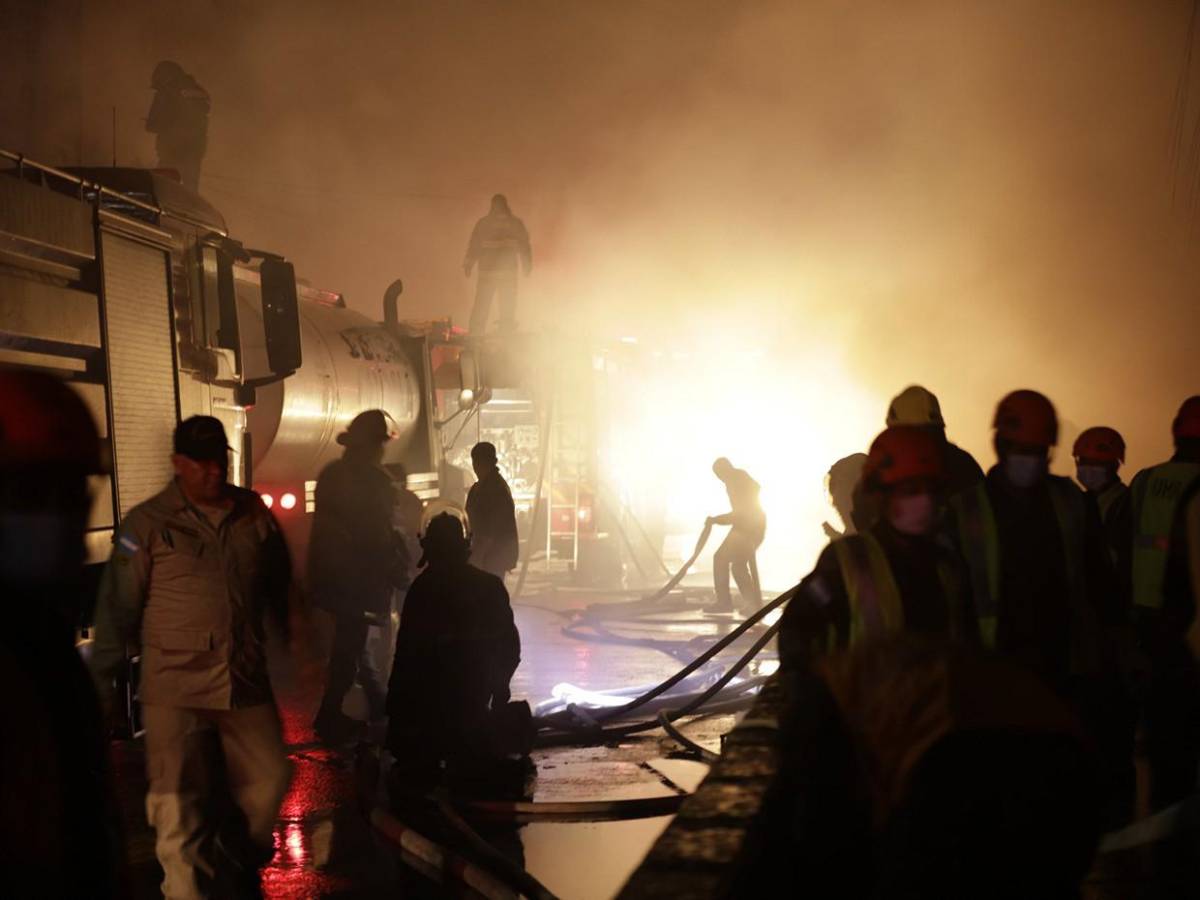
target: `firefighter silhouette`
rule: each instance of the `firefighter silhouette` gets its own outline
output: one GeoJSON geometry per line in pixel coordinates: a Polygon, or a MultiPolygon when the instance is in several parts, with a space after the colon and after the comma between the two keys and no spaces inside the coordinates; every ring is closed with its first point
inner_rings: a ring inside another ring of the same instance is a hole
{"type": "Polygon", "coordinates": [[[503,331],[516,330],[515,313],[518,283],[518,266],[528,277],[532,262],[529,235],[523,222],[512,214],[505,195],[497,194],[492,199],[490,212],[478,221],[473,230],[464,260],[464,273],[469,277],[474,267],[478,270],[476,292],[469,328],[471,334],[482,334],[486,328],[493,298],[498,293],[500,309],[499,327],[503,331]]]}
{"type": "Polygon", "coordinates": [[[151,86],[155,94],[146,122],[146,130],[156,135],[157,166],[177,170],[185,187],[197,190],[201,164],[207,145],[208,116],[211,104],[209,94],[197,81],[176,63],[168,60],[158,63],[153,73],[151,86]]]}

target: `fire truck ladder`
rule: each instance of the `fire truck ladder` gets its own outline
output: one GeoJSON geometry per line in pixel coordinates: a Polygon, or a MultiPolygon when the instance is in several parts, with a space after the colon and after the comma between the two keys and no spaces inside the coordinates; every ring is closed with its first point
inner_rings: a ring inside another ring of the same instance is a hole
{"type": "Polygon", "coordinates": [[[546,486],[547,523],[545,560],[548,573],[554,566],[554,561],[565,562],[570,572],[576,571],[579,557],[581,484],[584,474],[585,457],[583,421],[559,396],[555,405],[555,414],[548,427],[544,439],[549,441],[546,486]]]}

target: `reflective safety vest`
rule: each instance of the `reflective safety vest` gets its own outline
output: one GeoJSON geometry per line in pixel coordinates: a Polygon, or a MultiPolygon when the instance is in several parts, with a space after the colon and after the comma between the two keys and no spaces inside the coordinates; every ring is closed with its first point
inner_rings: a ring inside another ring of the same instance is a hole
{"type": "MultiPolygon", "coordinates": [[[[850,615],[848,643],[853,645],[865,637],[901,631],[905,626],[903,602],[889,562],[881,543],[872,533],[865,532],[838,539],[832,543],[847,594],[850,615]]],[[[944,565],[938,565],[938,575],[948,602],[953,603],[956,585],[953,573],[944,565]]],[[[959,626],[955,612],[952,608],[949,617],[952,629],[959,626]]]]}
{"type": "MultiPolygon", "coordinates": [[[[967,562],[982,641],[985,647],[995,649],[1000,600],[1000,576],[1001,552],[995,515],[985,481],[953,497],[950,502],[957,518],[960,545],[967,562]]],[[[1096,623],[1086,598],[1085,555],[1086,512],[1084,493],[1067,479],[1050,475],[1047,484],[1065,555],[1065,565],[1072,618],[1072,658],[1076,670],[1090,669],[1098,660],[1098,648],[1091,639],[1096,636],[1096,623]]]]}
{"type": "Polygon", "coordinates": [[[1171,531],[1177,506],[1185,491],[1200,474],[1200,463],[1182,462],[1167,462],[1139,472],[1130,485],[1133,535],[1132,560],[1132,587],[1133,601],[1136,606],[1158,610],[1163,605],[1163,588],[1171,531]]]}
{"type": "Polygon", "coordinates": [[[1129,488],[1117,478],[1107,487],[1095,496],[1102,522],[1107,523],[1110,512],[1119,499],[1127,495],[1129,488]]]}

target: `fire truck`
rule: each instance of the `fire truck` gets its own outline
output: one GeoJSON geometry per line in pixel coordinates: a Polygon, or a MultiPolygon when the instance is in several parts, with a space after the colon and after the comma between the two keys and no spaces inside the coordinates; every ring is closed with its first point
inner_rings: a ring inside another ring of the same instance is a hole
{"type": "Polygon", "coordinates": [[[390,460],[405,462],[420,493],[436,497],[440,447],[432,416],[431,348],[439,331],[376,323],[349,309],[339,294],[297,284],[293,266],[280,254],[246,247],[232,235],[219,211],[166,173],[134,169],[60,169],[0,150],[0,365],[49,371],[64,378],[91,408],[111,459],[111,475],[96,479],[87,539],[87,562],[103,563],[122,516],[169,481],[173,429],[180,419],[202,413],[222,420],[231,444],[231,482],[262,488],[284,523],[292,510],[303,515],[319,468],[337,455],[336,434],[362,409],[381,407],[391,415],[398,438],[389,446],[390,460]]]}
{"type": "Polygon", "coordinates": [[[86,558],[97,576],[124,513],[166,485],[171,475],[172,431],[180,419],[202,413],[222,420],[232,447],[230,481],[257,489],[281,523],[302,573],[319,471],[342,452],[335,438],[362,409],[380,408],[389,415],[395,439],[387,444],[384,463],[403,463],[409,486],[434,510],[464,501],[468,448],[479,438],[496,442],[517,496],[526,556],[536,556],[558,571],[574,571],[597,536],[580,412],[569,398],[585,396],[591,357],[562,339],[541,340],[529,335],[474,340],[444,321],[402,321],[398,310],[402,286],[397,280],[385,294],[378,322],[348,307],[342,294],[300,283],[284,255],[247,247],[231,232],[219,211],[166,172],[130,168],[60,169],[0,150],[0,365],[53,371],[79,392],[94,414],[111,457],[111,475],[95,479],[86,558]]]}

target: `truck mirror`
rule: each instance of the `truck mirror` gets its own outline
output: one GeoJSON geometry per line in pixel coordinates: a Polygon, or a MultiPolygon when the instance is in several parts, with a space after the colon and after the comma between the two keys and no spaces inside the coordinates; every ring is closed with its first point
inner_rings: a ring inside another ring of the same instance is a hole
{"type": "Polygon", "coordinates": [[[282,260],[267,258],[262,261],[260,269],[263,326],[269,367],[277,375],[289,374],[299,369],[302,360],[297,291],[294,269],[291,263],[282,260]]]}

